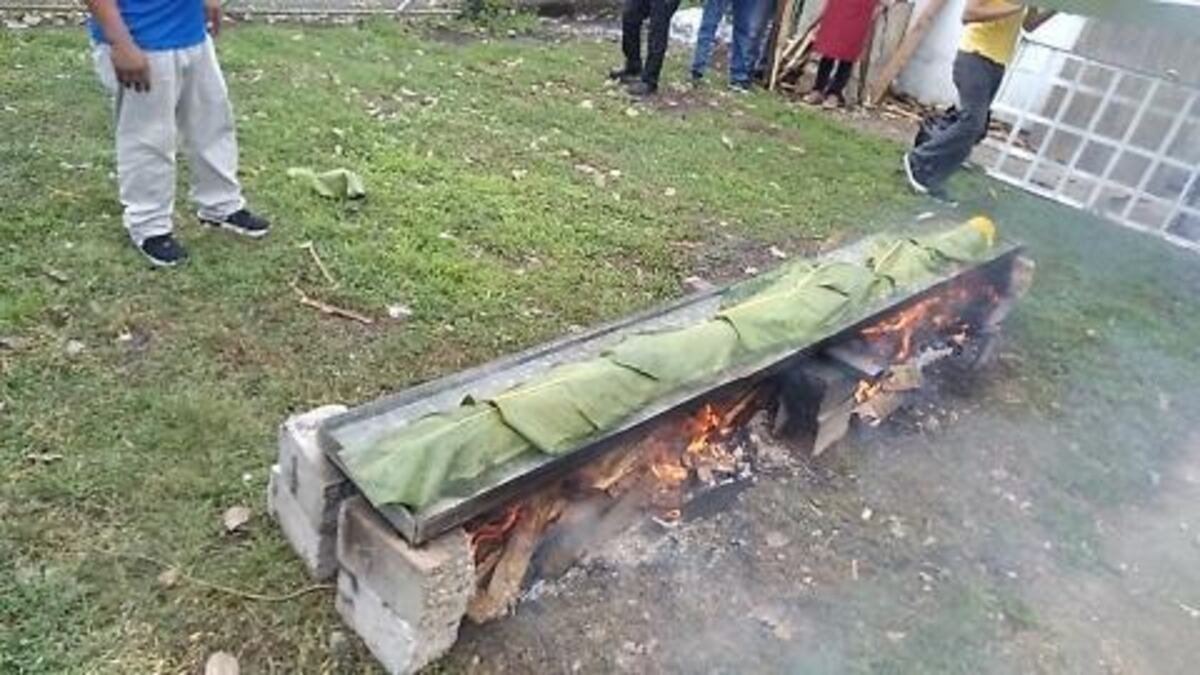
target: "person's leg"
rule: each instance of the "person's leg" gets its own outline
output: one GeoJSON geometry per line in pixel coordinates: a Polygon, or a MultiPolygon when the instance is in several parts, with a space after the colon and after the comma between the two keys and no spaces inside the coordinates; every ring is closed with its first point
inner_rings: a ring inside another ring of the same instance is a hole
{"type": "Polygon", "coordinates": [[[181,52],[184,64],[178,113],[178,123],[187,147],[191,180],[191,198],[198,209],[199,219],[218,223],[246,206],[237,177],[238,153],[233,113],[226,86],[211,39],[202,44],[181,52]]]}
{"type": "Polygon", "coordinates": [[[937,189],[961,166],[985,131],[990,105],[1005,71],[1003,67],[979,55],[960,52],[954,64],[954,82],[959,94],[959,115],[956,122],[935,135],[910,153],[907,161],[916,180],[930,189],[937,189]]]}
{"type": "Polygon", "coordinates": [[[708,66],[715,44],[717,31],[726,9],[727,0],[706,0],[698,30],[691,66],[691,72],[694,77],[702,76],[708,66]]]}
{"type": "Polygon", "coordinates": [[[827,86],[824,90],[827,96],[835,97],[839,103],[844,103],[843,91],[849,80],[855,63],[848,61],[837,60],[827,86]]]}
{"type": "Polygon", "coordinates": [[[827,89],[829,85],[830,77],[835,66],[836,60],[829,57],[822,57],[818,64],[816,78],[814,83],[813,90],[819,92],[824,93],[827,89]]]}
{"type": "Polygon", "coordinates": [[[643,66],[641,53],[642,27],[643,23],[650,14],[651,0],[625,0],[622,18],[622,47],[625,60],[623,75],[636,76],[642,74],[643,66]]]}
{"type": "Polygon", "coordinates": [[[678,7],[680,0],[651,0],[650,21],[646,60],[644,69],[642,73],[642,81],[653,90],[657,88],[661,71],[668,45],[671,19],[678,7]]]}
{"type": "Polygon", "coordinates": [[[752,71],[754,25],[756,0],[732,0],[733,31],[730,55],[730,83],[736,86],[748,85],[751,79],[752,71]]]}
{"type": "Polygon", "coordinates": [[[175,191],[175,160],[177,137],[175,114],[179,93],[177,70],[173,51],[146,52],[150,63],[150,90],[141,92],[122,87],[116,80],[108,45],[95,45],[93,56],[98,77],[113,96],[116,145],[116,162],[120,201],[123,206],[123,221],[130,237],[140,249],[147,239],[172,234],[172,220],[175,191]]]}
{"type": "Polygon", "coordinates": [[[753,34],[752,38],[750,70],[753,77],[760,77],[766,69],[766,46],[767,40],[776,9],[776,0],[758,0],[755,4],[755,16],[753,20],[753,34]]]}

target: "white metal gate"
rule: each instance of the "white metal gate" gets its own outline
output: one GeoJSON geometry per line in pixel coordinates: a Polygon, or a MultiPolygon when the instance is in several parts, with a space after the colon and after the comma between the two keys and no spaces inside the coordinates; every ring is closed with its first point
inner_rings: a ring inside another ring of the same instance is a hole
{"type": "Polygon", "coordinates": [[[976,156],[992,176],[1032,192],[1078,208],[1086,209],[1126,226],[1152,233],[1177,244],[1200,252],[1200,88],[1082,56],[1048,45],[1024,39],[993,108],[994,119],[1008,126],[1003,138],[991,137],[979,148],[976,156]]]}

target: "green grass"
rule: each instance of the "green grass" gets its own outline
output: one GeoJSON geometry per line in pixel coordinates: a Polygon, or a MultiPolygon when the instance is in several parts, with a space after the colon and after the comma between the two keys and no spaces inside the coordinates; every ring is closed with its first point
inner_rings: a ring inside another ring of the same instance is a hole
{"type": "MultiPolygon", "coordinates": [[[[327,592],[284,603],[250,602],[187,583],[164,589],[147,555],[224,585],[273,594],[302,585],[302,570],[260,508],[277,423],[290,413],[328,402],[355,403],[680,294],[679,280],[696,272],[720,278],[769,261],[768,245],[809,252],[825,241],[899,222],[922,205],[905,195],[895,169],[899,147],[860,135],[765,94],[733,99],[714,92],[676,96],[679,106],[635,106],[601,83],[601,72],[617,56],[611,43],[492,38],[455,44],[429,39],[424,30],[380,22],[354,27],[242,26],[227,32],[219,47],[239,121],[243,180],[252,204],[277,222],[271,238],[256,244],[205,231],[182,209],[176,219],[194,258],[179,271],[149,271],[123,237],[113,181],[107,104],[91,73],[82,31],[0,32],[0,120],[0,332],[26,344],[0,352],[0,673],[143,672],[192,669],[214,648],[233,650],[252,673],[370,669],[361,650],[336,664],[326,645],[339,626],[327,592]],[[289,166],[353,168],[367,180],[367,200],[346,204],[322,200],[285,175],[289,166]],[[295,302],[293,281],[318,297],[374,316],[373,327],[323,317],[295,302]],[[257,516],[244,536],[225,536],[218,523],[222,509],[241,502],[255,507],[257,516]],[[311,240],[340,285],[330,289],[298,244],[311,240]],[[386,318],[392,302],[414,310],[406,322],[386,318]],[[75,357],[63,349],[73,339],[86,345],[75,357]],[[602,188],[581,164],[606,174],[602,188]]],[[[1037,415],[1078,444],[1048,445],[1034,458],[1061,499],[1040,506],[1049,525],[1075,522],[1091,509],[1139,497],[1147,469],[1165,462],[1179,425],[1147,422],[1111,429],[1112,411],[1149,416],[1159,409],[1158,388],[1179,402],[1195,372],[1199,275],[1193,259],[1150,240],[1011,192],[992,203],[983,182],[966,180],[967,203],[993,211],[1004,229],[1030,241],[1041,265],[1038,289],[1014,320],[1015,378],[1026,400],[1012,415],[1037,415]]],[[[959,603],[971,611],[1002,601],[968,595],[959,603]]]]}

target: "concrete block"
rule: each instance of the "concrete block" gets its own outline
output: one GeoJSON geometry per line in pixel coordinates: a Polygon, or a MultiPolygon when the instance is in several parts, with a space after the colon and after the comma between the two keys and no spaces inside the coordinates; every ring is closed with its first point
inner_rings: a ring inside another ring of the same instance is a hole
{"type": "Polygon", "coordinates": [[[418,651],[416,637],[410,624],[399,617],[386,606],[378,596],[367,587],[356,584],[353,575],[343,572],[338,574],[335,608],[346,624],[358,634],[372,654],[390,675],[405,675],[416,672],[423,664],[418,663],[418,651]]]}
{"type": "Polygon", "coordinates": [[[335,529],[323,529],[315,525],[285,485],[284,475],[279,465],[272,465],[267,492],[267,502],[268,512],[279,525],[285,537],[297,555],[304,563],[311,577],[320,580],[331,579],[337,570],[335,529]]]}
{"type": "MultiPolygon", "coordinates": [[[[347,600],[338,599],[347,609],[342,615],[370,646],[372,642],[392,638],[400,629],[375,625],[384,619],[405,624],[413,637],[412,668],[420,668],[446,652],[457,638],[458,629],[475,586],[475,573],[471,549],[465,530],[458,528],[418,547],[411,546],[360,497],[352,497],[343,502],[338,524],[337,559],[340,568],[338,585],[346,588],[347,600]],[[387,609],[387,614],[375,613],[376,608],[387,609]],[[365,597],[356,604],[347,601],[365,597]]],[[[386,656],[395,663],[384,662],[390,672],[408,672],[401,668],[403,659],[390,652],[386,656]]],[[[372,648],[372,652],[383,662],[385,656],[372,648]]]]}
{"type": "Polygon", "coordinates": [[[287,492],[314,529],[333,534],[336,529],[338,509],[341,501],[352,489],[343,475],[325,456],[317,441],[317,430],[322,421],[347,410],[343,405],[327,405],[286,419],[280,427],[279,437],[278,464],[283,472],[281,489],[287,492]]]}

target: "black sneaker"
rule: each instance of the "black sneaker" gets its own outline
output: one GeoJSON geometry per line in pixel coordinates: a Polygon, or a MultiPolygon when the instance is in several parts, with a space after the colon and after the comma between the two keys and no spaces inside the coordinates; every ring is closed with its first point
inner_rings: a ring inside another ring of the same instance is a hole
{"type": "Polygon", "coordinates": [[[628,94],[635,97],[646,97],[655,94],[657,90],[658,85],[640,80],[628,85],[627,90],[628,94]]]}
{"type": "Polygon", "coordinates": [[[740,94],[748,94],[751,90],[751,81],[734,81],[729,83],[729,89],[731,93],[740,94]]]}
{"type": "Polygon", "coordinates": [[[265,236],[269,232],[270,223],[266,219],[254,214],[247,209],[241,209],[227,216],[219,221],[205,219],[201,220],[210,225],[235,232],[242,235],[254,238],[265,236]]]}
{"type": "Polygon", "coordinates": [[[701,71],[692,70],[690,73],[690,82],[693,87],[699,87],[703,85],[704,81],[704,75],[701,71]]]}
{"type": "Polygon", "coordinates": [[[160,267],[174,267],[188,257],[186,250],[176,241],[171,234],[165,234],[150,237],[144,240],[138,247],[145,257],[154,265],[160,267]]]}
{"type": "Polygon", "coordinates": [[[609,72],[609,79],[618,81],[620,84],[627,85],[637,82],[641,74],[640,70],[634,70],[624,66],[623,68],[615,69],[609,72]]]}

